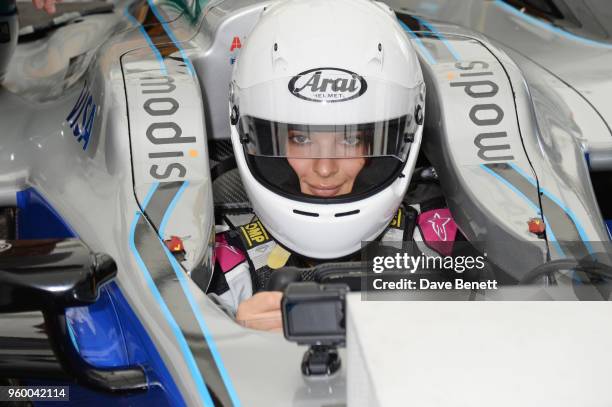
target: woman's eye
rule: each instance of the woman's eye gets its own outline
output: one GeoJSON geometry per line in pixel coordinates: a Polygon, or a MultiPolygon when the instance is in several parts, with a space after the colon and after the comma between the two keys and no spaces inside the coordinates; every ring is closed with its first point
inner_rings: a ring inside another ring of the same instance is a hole
{"type": "Polygon", "coordinates": [[[289,138],[292,143],[300,145],[305,145],[311,143],[310,137],[306,135],[293,135],[289,137],[289,138]]]}
{"type": "Polygon", "coordinates": [[[361,137],[357,135],[346,135],[343,140],[342,144],[352,147],[357,146],[361,143],[361,137]]]}

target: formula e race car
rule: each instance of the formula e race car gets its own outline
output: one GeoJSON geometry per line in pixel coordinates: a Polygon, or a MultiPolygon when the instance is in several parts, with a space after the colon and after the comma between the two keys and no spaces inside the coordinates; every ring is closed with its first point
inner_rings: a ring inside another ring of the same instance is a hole
{"type": "MultiPolygon", "coordinates": [[[[284,315],[295,330],[286,335],[307,348],[288,341],[280,334],[254,331],[235,322],[206,293],[214,268],[215,218],[219,211],[244,211],[250,207],[236,170],[227,167],[233,155],[229,140],[228,86],[234,62],[268,1],[236,0],[129,0],[52,20],[45,25],[19,30],[16,4],[10,1],[0,11],[0,237],[0,374],[7,386],[70,386],[70,405],[222,405],[269,406],[346,405],[355,372],[369,367],[339,363],[351,349],[336,351],[333,346],[344,343],[344,314],[323,328],[300,324],[299,316],[284,315]]],[[[610,231],[612,227],[612,110],[605,103],[612,80],[601,68],[612,66],[612,41],[553,24],[527,1],[482,1],[458,2],[397,0],[387,12],[395,15],[418,54],[427,90],[424,137],[419,162],[436,169],[431,177],[439,186],[461,234],[509,282],[536,281],[542,274],[551,285],[557,270],[581,269],[598,281],[610,279],[610,231]]],[[[319,310],[343,309],[347,291],[309,284],[289,286],[285,299],[320,306],[319,310]]],[[[327,281],[342,282],[350,266],[326,267],[327,281]]],[[[558,298],[584,298],[583,288],[573,288],[558,298]]],[[[543,2],[565,14],[564,0],[543,2]]],[[[596,290],[606,300],[610,291],[596,290]]]]}

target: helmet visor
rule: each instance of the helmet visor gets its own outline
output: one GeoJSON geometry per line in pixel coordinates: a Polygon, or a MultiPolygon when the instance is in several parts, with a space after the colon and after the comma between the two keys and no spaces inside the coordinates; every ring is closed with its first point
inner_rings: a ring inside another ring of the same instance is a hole
{"type": "Polygon", "coordinates": [[[310,70],[296,76],[273,80],[243,89],[235,87],[235,104],[239,106],[240,119],[238,129],[247,153],[255,156],[297,158],[395,157],[401,161],[406,159],[412,138],[417,128],[414,117],[418,106],[422,106],[424,88],[423,84],[410,88],[394,83],[386,82],[376,78],[365,78],[353,73],[337,69],[322,68],[318,70],[310,70]]]}
{"type": "Polygon", "coordinates": [[[411,145],[418,128],[415,118],[416,112],[423,106],[424,84],[410,88],[372,78],[366,78],[337,69],[330,73],[322,69],[311,70],[291,78],[278,79],[246,88],[232,88],[232,101],[239,111],[238,132],[251,173],[265,186],[283,195],[300,200],[323,199],[327,204],[331,201],[352,201],[375,193],[393,182],[401,172],[408,158],[411,145]]]}
{"type": "Polygon", "coordinates": [[[412,115],[405,115],[394,119],[371,123],[326,125],[310,124],[299,124],[275,122],[248,116],[241,118],[239,132],[244,143],[247,154],[258,156],[296,158],[338,158],[379,157],[383,156],[394,157],[402,161],[406,159],[412,137],[416,128],[413,124],[412,115]]]}

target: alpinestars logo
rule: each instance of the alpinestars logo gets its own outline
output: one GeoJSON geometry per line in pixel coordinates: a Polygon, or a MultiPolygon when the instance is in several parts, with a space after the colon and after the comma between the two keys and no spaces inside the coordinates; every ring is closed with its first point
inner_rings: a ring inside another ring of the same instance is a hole
{"type": "Polygon", "coordinates": [[[353,72],[339,68],[331,68],[316,68],[305,71],[293,77],[288,84],[289,91],[295,96],[304,100],[316,102],[341,102],[354,99],[364,94],[367,89],[367,83],[364,78],[353,72]]]}
{"type": "Polygon", "coordinates": [[[446,217],[442,217],[437,213],[431,218],[427,222],[431,224],[434,232],[441,241],[447,241],[447,235],[446,226],[450,221],[451,219],[446,217]]]}

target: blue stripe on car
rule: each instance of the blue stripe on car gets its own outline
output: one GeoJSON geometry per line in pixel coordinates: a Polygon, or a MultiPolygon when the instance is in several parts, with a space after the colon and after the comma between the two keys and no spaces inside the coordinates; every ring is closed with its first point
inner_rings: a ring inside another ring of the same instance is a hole
{"type": "Polygon", "coordinates": [[[459,54],[453,46],[444,35],[437,30],[428,22],[422,18],[414,16],[414,18],[436,35],[443,43],[447,48],[455,60],[457,61],[461,60],[459,54]]]}
{"type": "Polygon", "coordinates": [[[186,64],[189,71],[192,76],[195,76],[195,70],[189,58],[182,47],[169,26],[165,20],[161,18],[157,9],[155,5],[152,0],[147,0],[148,3],[152,11],[164,29],[169,38],[173,41],[174,44],[178,49],[182,57],[186,64]]]}
{"type": "Polygon", "coordinates": [[[160,69],[164,75],[168,74],[163,58],[157,48],[154,44],[144,28],[129,12],[127,5],[124,10],[124,13],[133,25],[134,24],[139,29],[149,46],[158,61],[160,65],[160,69]]]}
{"type": "Polygon", "coordinates": [[[398,19],[399,24],[400,24],[405,31],[414,39],[417,44],[421,49],[423,54],[430,64],[436,64],[436,60],[430,52],[425,46],[420,38],[402,21],[398,19]]]}
{"type": "MultiPolygon", "coordinates": [[[[112,306],[117,308],[115,310],[120,321],[122,330],[129,331],[131,335],[126,338],[126,343],[128,347],[128,352],[131,363],[141,363],[142,358],[153,369],[154,375],[150,380],[152,379],[160,383],[169,400],[174,407],[181,407],[186,406],[184,399],[165,363],[160,355],[148,333],[140,321],[119,287],[116,282],[111,282],[105,287],[111,299],[112,306]],[[146,356],[138,355],[131,355],[137,351],[144,352],[146,356]],[[135,336],[140,341],[134,341],[135,336]]],[[[156,400],[155,404],[160,403],[162,400],[156,400]]]]}
{"type": "MultiPolygon", "coordinates": [[[[567,207],[560,199],[544,188],[539,187],[539,191],[540,191],[566,213],[572,221],[577,229],[581,239],[585,244],[590,254],[593,254],[593,249],[589,241],[588,236],[585,231],[577,217],[572,210],[567,207]]],[[[537,188],[538,188],[538,184],[534,178],[527,174],[521,169],[513,163],[508,164],[519,174],[526,179],[526,180],[537,188]]]]}
{"type": "Polygon", "coordinates": [[[166,210],[159,226],[159,235],[161,239],[164,239],[164,231],[174,209],[182,194],[187,187],[189,183],[188,181],[184,181],[180,188],[171,201],[166,210]]]}
{"type": "MultiPolygon", "coordinates": [[[[230,378],[225,368],[220,355],[218,351],[208,328],[200,311],[197,303],[193,297],[183,270],[172,253],[164,246],[165,252],[170,262],[190,305],[208,345],[224,383],[234,406],[240,406],[240,402],[235,390],[232,385],[230,378]]],[[[166,225],[180,197],[188,185],[186,180],[174,197],[167,209],[162,220],[159,231],[160,236],[163,240],[166,225]]]]}
{"type": "MultiPolygon", "coordinates": [[[[509,188],[529,204],[530,207],[535,210],[537,216],[542,216],[542,213],[539,207],[521,191],[512,184],[507,180],[496,173],[485,165],[480,163],[480,167],[493,176],[509,188]]],[[[554,247],[561,256],[565,257],[565,254],[558,242],[554,233],[550,227],[547,219],[543,217],[544,223],[545,221],[546,233],[547,235],[553,243],[554,247]]]]}
{"type": "MultiPolygon", "coordinates": [[[[138,265],[142,271],[150,291],[155,298],[176,339],[192,377],[196,384],[198,392],[201,398],[207,406],[215,406],[203,380],[202,376],[198,368],[193,355],[190,350],[182,331],[173,317],[143,261],[135,245],[135,231],[138,220],[142,213],[136,211],[131,227],[129,245],[138,265]]],[[[160,183],[154,183],[148,193],[142,205],[143,212],[160,183]]]]}

